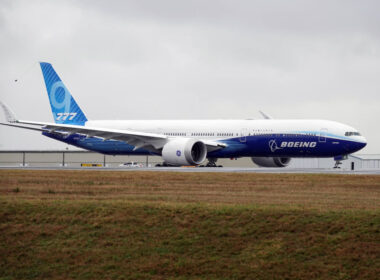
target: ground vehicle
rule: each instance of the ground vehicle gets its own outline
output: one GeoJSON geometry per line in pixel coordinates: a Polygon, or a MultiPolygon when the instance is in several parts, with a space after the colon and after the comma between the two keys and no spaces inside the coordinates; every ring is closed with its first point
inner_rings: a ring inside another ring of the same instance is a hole
{"type": "Polygon", "coordinates": [[[135,162],[131,161],[133,162],[128,162],[120,164],[119,167],[126,167],[139,168],[143,167],[143,164],[135,162]]]}

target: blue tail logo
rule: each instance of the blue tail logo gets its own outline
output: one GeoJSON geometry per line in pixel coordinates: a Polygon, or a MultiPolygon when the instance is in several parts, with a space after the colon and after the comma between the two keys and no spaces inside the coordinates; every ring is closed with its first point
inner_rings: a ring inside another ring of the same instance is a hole
{"type": "Polygon", "coordinates": [[[54,119],[56,123],[63,124],[67,124],[84,125],[87,119],[83,112],[57,74],[50,63],[41,62],[40,64],[49,98],[50,103],[54,119]]]}

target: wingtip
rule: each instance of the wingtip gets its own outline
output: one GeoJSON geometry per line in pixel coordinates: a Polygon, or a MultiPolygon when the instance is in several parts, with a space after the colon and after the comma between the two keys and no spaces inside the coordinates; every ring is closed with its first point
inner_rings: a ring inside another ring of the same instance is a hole
{"type": "Polygon", "coordinates": [[[9,107],[5,105],[2,101],[0,101],[0,105],[2,108],[6,119],[8,123],[14,123],[18,122],[17,117],[16,119],[15,115],[9,107]]]}
{"type": "Polygon", "coordinates": [[[259,112],[263,117],[265,119],[274,119],[269,115],[260,110],[259,112]]]}

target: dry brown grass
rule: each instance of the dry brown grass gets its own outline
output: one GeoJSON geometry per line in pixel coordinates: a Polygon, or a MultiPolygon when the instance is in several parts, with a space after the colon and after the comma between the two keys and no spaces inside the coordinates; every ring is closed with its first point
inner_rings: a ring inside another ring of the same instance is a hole
{"type": "Polygon", "coordinates": [[[278,174],[196,173],[150,172],[119,172],[97,171],[34,171],[0,170],[0,196],[17,199],[40,199],[45,200],[76,199],[107,200],[111,199],[135,201],[178,202],[195,202],[215,204],[236,204],[278,207],[288,206],[300,208],[327,210],[338,209],[380,209],[380,176],[368,175],[278,174]]]}
{"type": "Polygon", "coordinates": [[[268,174],[139,172],[51,171],[0,170],[0,279],[309,279],[377,279],[380,272],[380,176],[268,174]]]}

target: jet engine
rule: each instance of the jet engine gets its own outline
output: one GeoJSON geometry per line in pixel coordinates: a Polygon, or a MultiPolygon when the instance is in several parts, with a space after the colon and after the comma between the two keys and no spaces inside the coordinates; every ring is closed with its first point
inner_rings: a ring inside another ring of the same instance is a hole
{"type": "Polygon", "coordinates": [[[202,163],[205,159],[207,154],[207,148],[205,144],[201,141],[195,139],[183,138],[179,138],[177,139],[173,139],[166,144],[164,146],[162,150],[162,157],[165,163],[172,165],[178,166],[185,165],[198,165],[202,163]]]}
{"type": "Polygon", "coordinates": [[[280,157],[253,157],[251,158],[254,163],[261,167],[285,167],[290,163],[291,159],[292,158],[280,157]]]}

